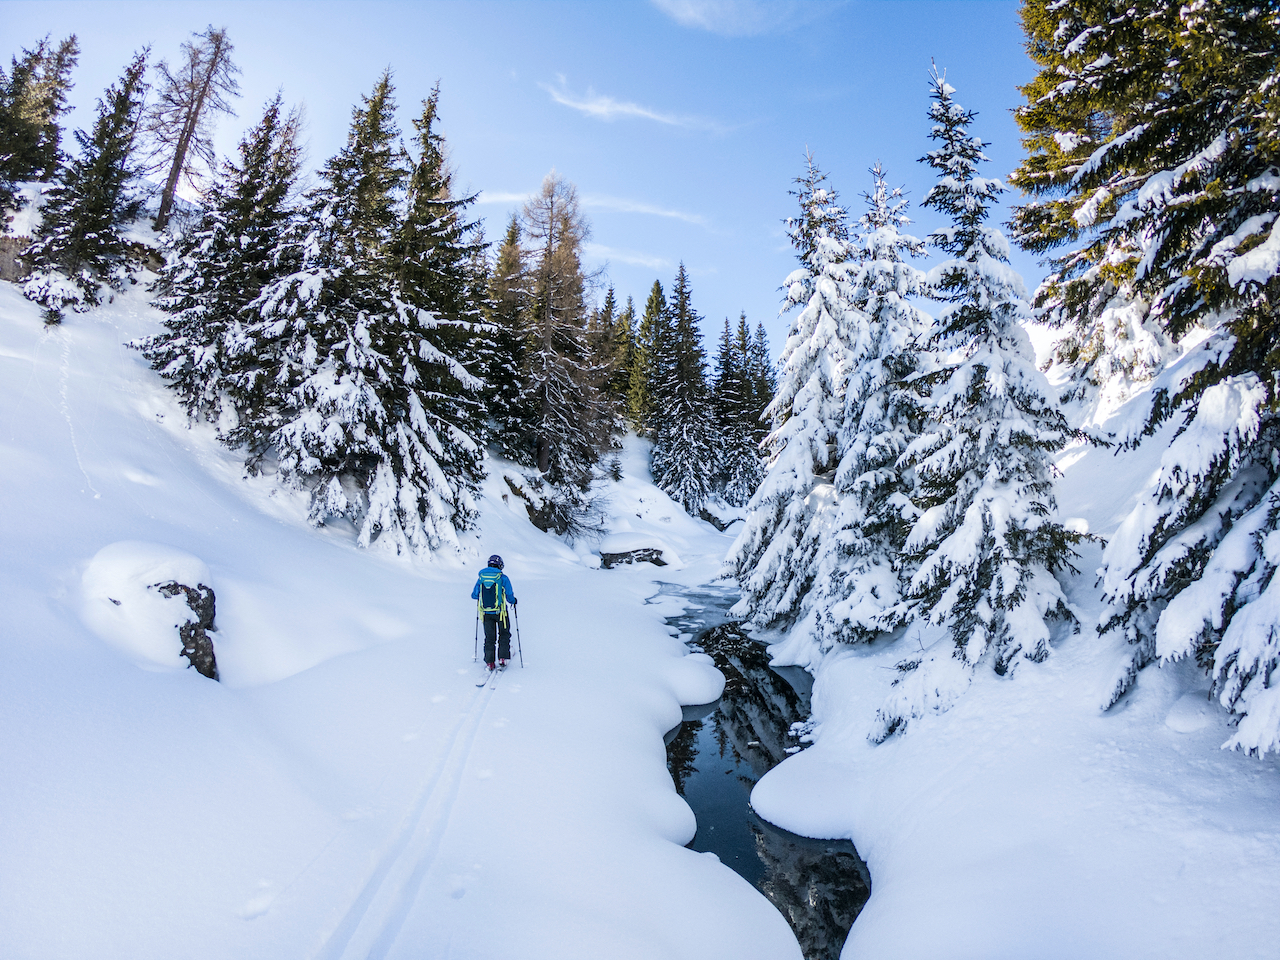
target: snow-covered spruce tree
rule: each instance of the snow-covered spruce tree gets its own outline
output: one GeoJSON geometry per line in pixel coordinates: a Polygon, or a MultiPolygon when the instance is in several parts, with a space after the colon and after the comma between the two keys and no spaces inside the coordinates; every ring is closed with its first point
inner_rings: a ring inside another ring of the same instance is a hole
{"type": "Polygon", "coordinates": [[[718,486],[725,501],[733,506],[745,507],[763,479],[764,465],[752,429],[753,415],[758,417],[759,411],[753,409],[751,357],[752,343],[744,312],[740,318],[735,335],[726,316],[718,348],[712,397],[719,445],[718,486]]]}
{"type": "Polygon", "coordinates": [[[456,425],[443,420],[431,391],[443,366],[463,390],[478,391],[481,386],[462,364],[433,345],[427,334],[444,321],[410,301],[421,293],[403,288],[401,262],[391,255],[404,227],[399,211],[411,169],[397,142],[392,81],[386,72],[354,112],[346,146],[321,171],[322,184],[313,194],[298,272],[267,285],[253,305],[260,318],[248,334],[273,359],[272,402],[252,421],[243,421],[231,440],[247,443],[251,471],[273,456],[281,483],[310,492],[310,520],[318,525],[342,516],[356,524],[360,546],[379,538],[399,551],[423,552],[457,545],[457,531],[474,522],[474,465],[479,446],[456,425]]]}
{"type": "Polygon", "coordinates": [[[744,594],[735,609],[760,626],[794,621],[815,574],[817,554],[831,518],[833,472],[837,464],[836,441],[842,426],[845,394],[862,319],[850,301],[848,215],[810,155],[803,175],[796,180],[800,215],[787,221],[788,233],[801,265],[785,280],[785,308],[800,307],[784,345],[777,391],[766,413],[776,425],[765,441],[771,459],[765,478],[750,501],[746,521],[726,559],[744,594]]]}
{"type": "Polygon", "coordinates": [[[612,418],[598,386],[604,372],[592,364],[586,337],[585,277],[581,264],[581,247],[590,230],[580,210],[575,187],[553,172],[545,178],[539,195],[527,202],[522,213],[524,232],[531,245],[526,257],[530,263],[529,326],[531,337],[524,378],[526,395],[533,408],[534,463],[552,484],[586,484],[602,449],[608,444],[612,418]]]}
{"type": "Polygon", "coordinates": [[[628,417],[639,435],[653,437],[656,427],[653,393],[656,385],[663,379],[662,365],[665,361],[668,350],[670,324],[665,294],[660,282],[655,280],[636,331],[628,387],[627,405],[628,417]]]}
{"type": "Polygon", "coordinates": [[[909,261],[924,252],[923,242],[900,231],[909,223],[903,191],[889,187],[879,163],[872,168],[873,186],[852,247],[848,294],[859,324],[850,357],[851,370],[844,397],[844,412],[836,442],[839,462],[834,479],[838,503],[830,532],[823,541],[813,585],[803,603],[821,650],[829,650],[837,643],[869,642],[893,627],[893,618],[885,615],[902,600],[901,580],[912,572],[900,555],[918,512],[910,501],[913,472],[899,468],[899,459],[921,430],[919,402],[907,380],[919,372],[915,343],[926,334],[931,320],[912,303],[926,292],[925,275],[909,261]]]}
{"type": "Polygon", "coordinates": [[[423,103],[421,116],[414,120],[416,157],[409,174],[406,210],[390,253],[398,266],[401,297],[418,310],[422,344],[415,361],[413,387],[431,434],[441,446],[432,453],[453,472],[449,480],[455,490],[473,496],[483,475],[480,456],[489,431],[479,383],[492,372],[486,361],[493,341],[482,314],[487,278],[483,271],[485,247],[481,223],[467,219],[468,209],[476,202],[476,195],[454,196],[453,175],[447,163],[445,140],[436,127],[440,91],[438,83],[423,103]],[[460,381],[456,370],[459,363],[472,377],[460,381]]]}
{"type": "Polygon", "coordinates": [[[697,516],[703,504],[713,494],[718,462],[716,430],[706,379],[705,352],[702,346],[698,315],[693,309],[687,272],[681,262],[673,287],[669,309],[671,362],[663,365],[665,374],[653,393],[658,422],[652,460],[652,473],[656,484],[692,516],[697,516]]]}
{"type": "Polygon", "coordinates": [[[168,314],[163,331],[140,344],[147,358],[172,387],[189,415],[217,421],[226,406],[233,419],[257,417],[272,386],[267,353],[247,336],[246,327],[253,319],[244,312],[266,284],[297,269],[298,249],[281,246],[280,237],[296,229],[295,187],[301,161],[299,140],[300,116],[296,111],[284,112],[278,94],[266,107],[260,121],[245,134],[238,147],[238,161],[225,161],[207,192],[202,217],[188,232],[170,240],[165,263],[155,284],[156,305],[168,314]]]}
{"type": "Polygon", "coordinates": [[[137,218],[142,198],[133,191],[137,177],[134,146],[145,94],[146,52],[137,55],[119,80],[103,94],[91,132],[75,131],[80,154],[62,169],[58,184],[49,191],[35,241],[22,256],[33,266],[33,274],[24,287],[25,297],[44,306],[47,323],[59,323],[67,306],[79,311],[100,304],[102,284],[117,289],[127,276],[127,245],[122,231],[137,218]]]}
{"type": "Polygon", "coordinates": [[[1280,470],[1276,454],[1277,301],[1280,292],[1280,119],[1275,103],[1280,76],[1280,13],[1271,6],[1229,1],[1210,4],[1149,3],[1122,17],[1108,4],[1066,3],[1044,13],[1056,17],[1064,41],[1062,62],[1036,91],[1037,102],[1063,96],[1112,118],[1095,142],[1080,147],[1079,168],[1043,224],[1028,223],[1053,240],[1057,222],[1070,217],[1093,232],[1086,237],[1092,247],[1141,251],[1124,277],[1171,340],[1203,327],[1209,338],[1153,385],[1148,420],[1122,439],[1133,444],[1174,416],[1181,424],[1150,490],[1106,547],[1102,581],[1110,606],[1100,626],[1105,635],[1128,643],[1111,702],[1123,695],[1146,663],[1194,655],[1208,670],[1223,704],[1243,719],[1229,745],[1257,753],[1280,749],[1280,710],[1275,675],[1280,649],[1269,600],[1274,570],[1272,489],[1280,470]]]}
{"type": "Polygon", "coordinates": [[[1021,91],[1028,101],[1015,112],[1027,154],[1009,181],[1034,199],[1015,208],[1011,224],[1015,243],[1036,254],[1054,252],[1051,271],[1035,294],[1037,319],[1063,331],[1050,359],[1070,374],[1063,398],[1084,403],[1084,416],[1105,414],[1154,378],[1177,351],[1133,281],[1150,237],[1113,227],[1121,199],[1134,193],[1144,182],[1131,165],[1100,178],[1088,163],[1095,150],[1135,121],[1129,102],[1135,87],[1148,89],[1163,71],[1167,52],[1163,43],[1141,40],[1140,20],[1114,4],[1029,0],[1020,9],[1029,53],[1041,70],[1021,91]],[[1123,81],[1106,67],[1117,55],[1128,64],[1123,81]]]}
{"type": "Polygon", "coordinates": [[[941,365],[921,378],[932,390],[922,403],[929,427],[905,451],[898,466],[915,471],[911,500],[919,513],[903,548],[908,559],[917,565],[895,619],[918,620],[946,627],[954,644],[951,655],[935,654],[904,666],[904,676],[879,712],[872,738],[880,741],[926,711],[942,709],[966,686],[970,670],[985,661],[1001,676],[1014,669],[1020,657],[1039,662],[1049,655],[1051,620],[1075,622],[1054,573],[1069,566],[1079,537],[1054,520],[1052,455],[1070,439],[1067,421],[1047,395],[1048,384],[1036,367],[1029,339],[1021,324],[1031,314],[1022,281],[1008,262],[1008,244],[1000,230],[985,224],[992,204],[1005,188],[999,181],[978,176],[984,143],[968,131],[974,115],[953,101],[953,88],[935,71],[932,76],[931,138],[939,144],[923,158],[939,177],[922,204],[952,221],[929,236],[932,245],[950,257],[929,271],[931,295],[946,304],[930,338],[941,365]]]}
{"type": "Polygon", "coordinates": [[[28,181],[49,181],[55,176],[61,163],[59,118],[69,109],[66,100],[72,85],[70,74],[77,61],[79,50],[77,39],[73,34],[55,47],[44,37],[33,50],[23,49],[21,58],[12,58],[9,72],[0,69],[0,233],[4,227],[6,211],[17,209],[19,200],[15,192],[17,184],[28,181]]]}

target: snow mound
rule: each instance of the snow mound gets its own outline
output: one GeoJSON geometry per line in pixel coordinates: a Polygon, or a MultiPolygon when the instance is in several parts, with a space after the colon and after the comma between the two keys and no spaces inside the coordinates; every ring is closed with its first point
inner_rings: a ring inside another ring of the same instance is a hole
{"type": "Polygon", "coordinates": [[[1216,711],[1207,698],[1207,691],[1202,690],[1185,694],[1177,700],[1167,714],[1164,723],[1170,729],[1180,733],[1192,733],[1202,729],[1214,722],[1216,711]]]}
{"type": "Polygon", "coordinates": [[[705,653],[692,653],[680,659],[672,661],[672,668],[668,672],[668,678],[673,692],[681,705],[707,704],[718,700],[724,691],[725,678],[722,672],[715,667],[713,659],[705,653]]]}
{"type": "Polygon", "coordinates": [[[195,556],[161,544],[138,541],[120,541],[103,548],[91,560],[82,577],[82,620],[91,631],[144,670],[184,670],[188,665],[181,655],[182,645],[176,627],[195,618],[181,594],[167,598],[156,589],[157,585],[176,581],[184,585],[211,584],[208,567],[195,556]]]}

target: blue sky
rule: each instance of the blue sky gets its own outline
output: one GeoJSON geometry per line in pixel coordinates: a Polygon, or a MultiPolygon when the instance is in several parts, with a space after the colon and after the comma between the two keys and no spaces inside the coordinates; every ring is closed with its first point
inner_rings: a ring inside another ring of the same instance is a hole
{"type": "MultiPolygon", "coordinates": [[[[175,59],[182,40],[209,24],[228,27],[242,73],[238,117],[221,119],[217,137],[225,153],[278,88],[289,102],[305,104],[310,164],[317,167],[343,144],[352,107],[387,65],[393,68],[404,130],[437,79],[441,85],[440,115],[460,185],[482,194],[475,211],[487,221],[489,239],[499,238],[509,215],[552,168],[576,184],[593,228],[588,263],[603,267],[622,299],[631,294],[640,306],[655,278],[668,288],[680,261],[689,268],[695,305],[712,337],[725,316],[764,321],[776,353],[785,332],[778,287],[795,264],[781,222],[795,209],[790,190],[808,148],[856,216],[871,181],[866,169],[878,159],[913,202],[914,232],[922,236],[937,222],[930,211],[914,210],[931,180],[918,158],[928,149],[928,75],[931,59],[946,70],[960,103],[980,112],[974,131],[990,142],[988,176],[1005,176],[1020,160],[1018,133],[1010,113],[1034,68],[1023,50],[1016,3],[1006,0],[769,2],[675,0],[592,2],[8,2],[3,3],[5,59],[45,35],[78,34],[82,50],[68,126],[88,125],[94,99],[118,75],[133,50],[149,43],[154,59],[175,59]]],[[[1018,254],[1014,261],[1032,287],[1043,273],[1034,259],[1018,254]]]]}

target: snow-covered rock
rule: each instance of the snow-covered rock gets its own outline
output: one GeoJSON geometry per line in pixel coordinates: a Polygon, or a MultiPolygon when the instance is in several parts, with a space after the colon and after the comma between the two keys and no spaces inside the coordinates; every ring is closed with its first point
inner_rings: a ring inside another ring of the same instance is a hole
{"type": "Polygon", "coordinates": [[[89,562],[83,574],[81,616],[86,626],[120,653],[146,670],[182,669],[190,665],[182,658],[183,644],[179,634],[180,627],[197,619],[184,593],[164,590],[163,586],[174,583],[194,587],[210,585],[212,579],[208,567],[196,557],[165,545],[135,541],[121,541],[101,548],[89,562]]]}

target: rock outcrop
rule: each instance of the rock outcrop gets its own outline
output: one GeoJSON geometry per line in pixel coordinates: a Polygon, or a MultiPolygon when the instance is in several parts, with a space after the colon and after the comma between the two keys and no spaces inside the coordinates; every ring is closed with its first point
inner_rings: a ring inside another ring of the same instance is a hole
{"type": "Polygon", "coordinates": [[[153,585],[164,597],[169,598],[182,594],[196,619],[178,625],[179,635],[183,645],[182,653],[199,673],[211,679],[218,680],[218,672],[212,640],[208,634],[215,629],[216,598],[212,588],[202,583],[193,587],[173,581],[153,585]]]}
{"type": "Polygon", "coordinates": [[[601,567],[608,569],[624,564],[648,562],[658,566],[666,566],[667,562],[663,558],[663,550],[649,547],[631,550],[619,553],[601,552],[601,567]]]}

